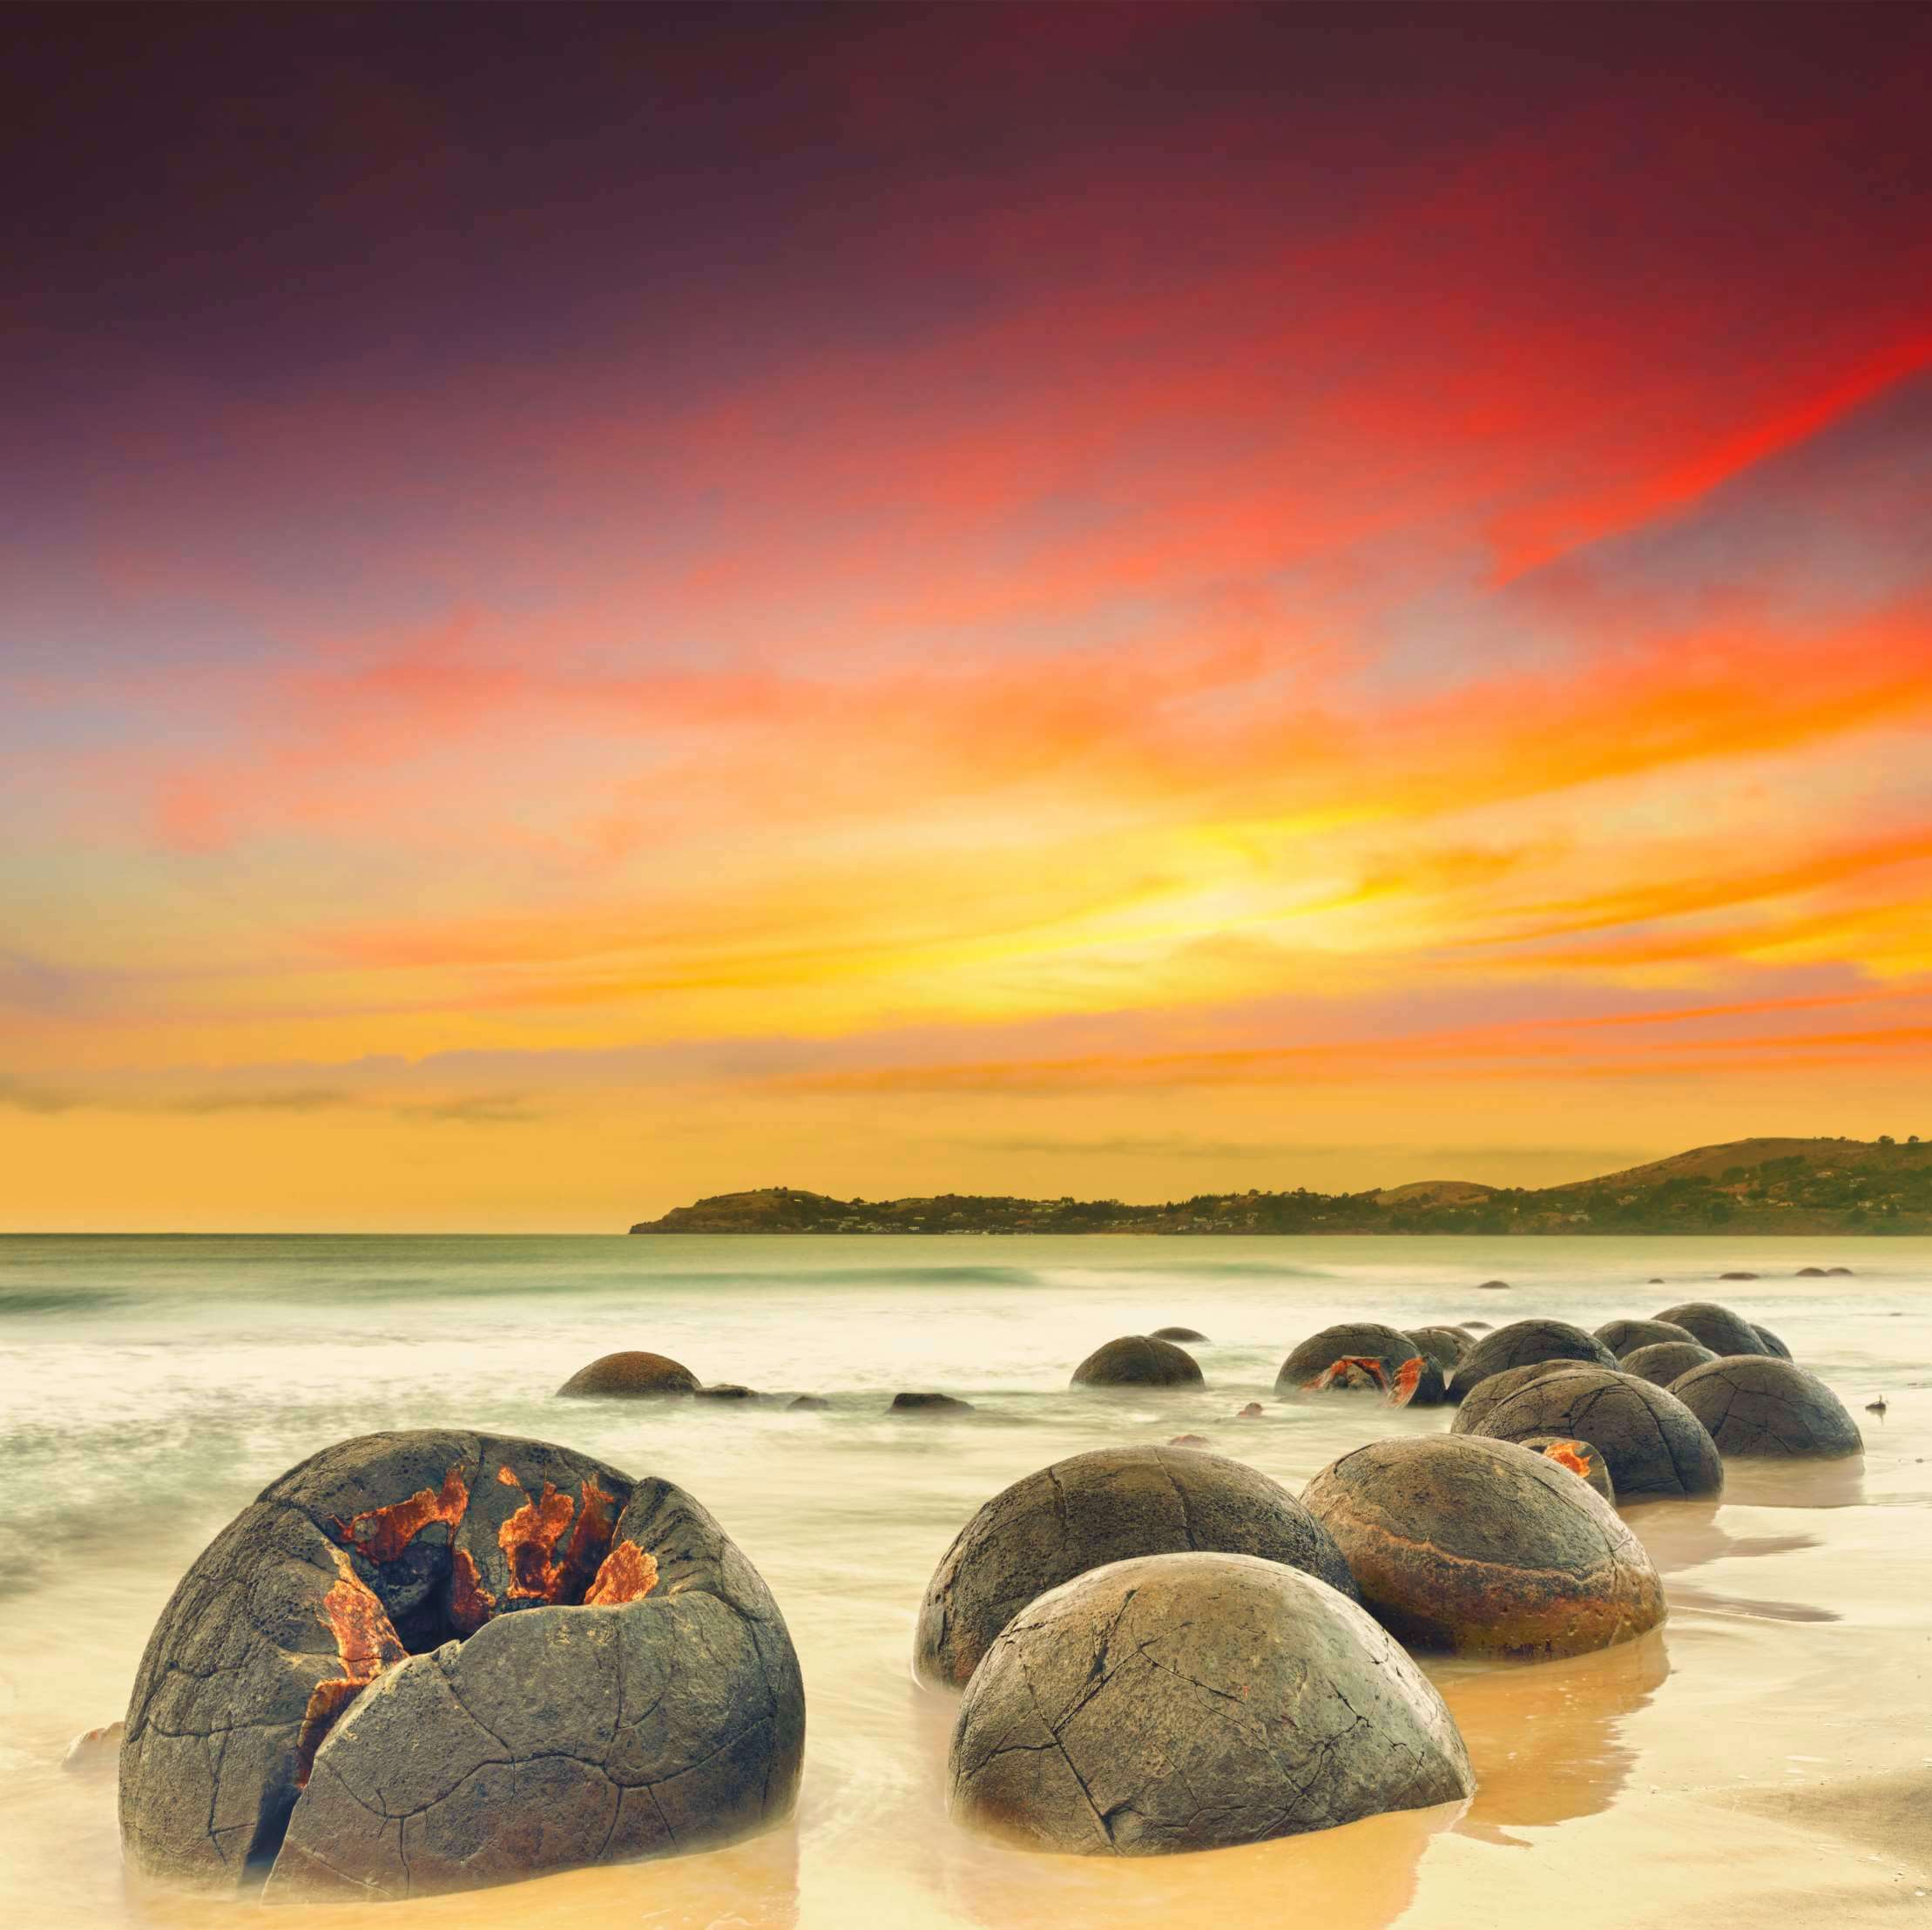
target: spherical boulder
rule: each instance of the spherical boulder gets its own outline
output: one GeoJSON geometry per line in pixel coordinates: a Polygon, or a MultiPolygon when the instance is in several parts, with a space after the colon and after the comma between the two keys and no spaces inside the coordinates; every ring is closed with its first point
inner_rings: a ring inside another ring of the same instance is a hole
{"type": "Polygon", "coordinates": [[[1689,1330],[1667,1321],[1625,1318],[1611,1320],[1595,1330],[1595,1336],[1619,1361],[1640,1347],[1672,1343],[1696,1342],[1696,1338],[1689,1330]]]}
{"type": "Polygon", "coordinates": [[[1716,1303],[1694,1302],[1683,1304],[1659,1313],[1656,1318],[1686,1329],[1695,1340],[1720,1356],[1763,1353],[1767,1351],[1752,1325],[1732,1309],[1716,1303]]]}
{"type": "Polygon", "coordinates": [[[938,1418],[976,1412],[974,1404],[959,1398],[936,1392],[901,1392],[895,1395],[887,1412],[893,1415],[938,1418]]]}
{"type": "Polygon", "coordinates": [[[1465,1429],[1460,1413],[1454,1430],[1513,1442],[1546,1434],[1584,1441],[1604,1458],[1621,1501],[1652,1496],[1699,1497],[1718,1494],[1723,1487],[1722,1463],[1712,1438],[1693,1414],[1668,1392],[1628,1373],[1580,1366],[1548,1374],[1521,1387],[1491,1407],[1478,1425],[1465,1429]]]}
{"type": "Polygon", "coordinates": [[[1597,1337],[1569,1323],[1548,1318],[1533,1318],[1512,1322],[1487,1334],[1467,1352],[1455,1372],[1450,1388],[1451,1398],[1460,1402],[1487,1377],[1507,1369],[1536,1362],[1560,1360],[1614,1368],[1616,1357],[1597,1337]]]}
{"type": "Polygon", "coordinates": [[[1361,1607],[1314,1577],[1272,1562],[1232,1553],[1175,1553],[1111,1563],[1049,1591],[1014,1616],[974,1674],[963,1699],[949,1759],[953,1816],[1039,1851],[1138,1856],[1227,1846],[1333,1826],[1373,1814],[1461,1799],[1474,1789],[1466,1749],[1437,1691],[1398,1645],[1361,1607]]]}
{"type": "Polygon", "coordinates": [[[1110,1341],[1088,1356],[1073,1372],[1072,1387],[1163,1387],[1205,1385],[1202,1371],[1193,1358],[1172,1342],[1150,1336],[1126,1336],[1110,1341]]]}
{"type": "Polygon", "coordinates": [[[1754,1272],[1741,1270],[1722,1272],[1719,1277],[1721,1281],[1749,1281],[1757,1279],[1760,1276],[1754,1272]]]}
{"type": "Polygon", "coordinates": [[[121,1831],[128,1859],[148,1875],[228,1889],[267,1873],[270,1893],[334,1888],[363,1900],[475,1886],[550,1870],[710,1846],[780,1817],[791,1807],[803,1747],[804,1695],[789,1633],[760,1577],[706,1511],[681,1490],[540,1441],[425,1430],[360,1437],[329,1448],[270,1484],[192,1564],[154,1629],[136,1678],[120,1758],[121,1831]]]}
{"type": "Polygon", "coordinates": [[[1472,1342],[1472,1337],[1456,1327],[1435,1326],[1407,1331],[1406,1337],[1419,1349],[1446,1386],[1456,1366],[1472,1342]]]}
{"type": "Polygon", "coordinates": [[[1529,1362],[1488,1376],[1463,1400],[1451,1430],[1459,1433],[1481,1432],[1480,1422],[1496,1405],[1518,1388],[1546,1376],[1581,1364],[1565,1358],[1529,1362]]]}
{"type": "Polygon", "coordinates": [[[1614,1508],[1616,1501],[1614,1486],[1604,1459],[1585,1442],[1553,1436],[1532,1436],[1519,1444],[1564,1468],[1586,1482],[1605,1502],[1614,1508]]]}
{"type": "Polygon", "coordinates": [[[1447,1652],[1540,1659],[1584,1653],[1640,1635],[1663,1620],[1662,1583],[1641,1544],[1604,1501],[1568,1467],[1519,1444],[1453,1434],[1444,1436],[1384,1440],[1346,1455],[1316,1475],[1305,1490],[1306,1505],[1329,1528],[1357,1580],[1366,1606],[1404,1643],[1447,1652]]]}
{"type": "Polygon", "coordinates": [[[1724,1455],[1743,1457],[1800,1456],[1839,1457],[1860,1454],[1863,1447],[1861,1434],[1849,1413],[1823,1381],[1786,1360],[1760,1356],[1721,1358],[1693,1368],[1672,1385],[1670,1392],[1699,1419],[1724,1455]]]}
{"type": "Polygon", "coordinates": [[[1410,1336],[1379,1323],[1360,1322],[1332,1326],[1307,1339],[1290,1353],[1279,1371],[1275,1386],[1277,1394],[1290,1395],[1338,1391],[1374,1391],[1395,1405],[1429,1404],[1442,1398],[1442,1375],[1410,1336]]]}
{"type": "Polygon", "coordinates": [[[1133,1446],[1095,1450],[1061,1461],[1015,1483],[985,1503],[957,1534],[928,1584],[916,1625],[914,1664],[922,1678],[963,1687],[1004,1626],[1027,1603],[1092,1569],[1141,1555],[1196,1551],[1249,1555],[1314,1574],[1346,1596],[1355,1593],[1349,1569],[1325,1529],[1287,1490],[1252,1468],[1223,1456],[1171,1447],[1133,1446]]]}
{"type": "Polygon", "coordinates": [[[1767,1353],[1776,1358],[1788,1361],[1794,1359],[1789,1347],[1782,1339],[1771,1330],[1757,1323],[1753,1323],[1753,1329],[1767,1353]]]}
{"type": "Polygon", "coordinates": [[[606,1354],[581,1369],[557,1391],[560,1395],[576,1398],[645,1398],[694,1394],[700,1386],[695,1375],[679,1362],[651,1352],[632,1351],[606,1354]]]}
{"type": "Polygon", "coordinates": [[[1694,1341],[1665,1342],[1638,1348],[1621,1359],[1619,1369],[1668,1390],[1675,1380],[1695,1367],[1719,1358],[1711,1350],[1694,1341]]]}
{"type": "Polygon", "coordinates": [[[1174,1342],[1206,1342],[1208,1337],[1197,1330],[1185,1326],[1169,1326],[1153,1329],[1150,1337],[1174,1342]]]}

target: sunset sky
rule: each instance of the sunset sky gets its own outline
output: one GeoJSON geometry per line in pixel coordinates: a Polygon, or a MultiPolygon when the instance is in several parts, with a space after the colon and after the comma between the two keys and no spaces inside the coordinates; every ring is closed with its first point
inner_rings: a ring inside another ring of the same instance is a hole
{"type": "Polygon", "coordinates": [[[1932,19],[1925,8],[1064,6],[16,10],[4,105],[6,459],[0,489],[0,1227],[611,1229],[703,1193],[777,1183],[867,1197],[946,1189],[1154,1198],[1246,1186],[1358,1187],[1444,1176],[1535,1185],[1747,1133],[1932,1133],[1932,19]]]}

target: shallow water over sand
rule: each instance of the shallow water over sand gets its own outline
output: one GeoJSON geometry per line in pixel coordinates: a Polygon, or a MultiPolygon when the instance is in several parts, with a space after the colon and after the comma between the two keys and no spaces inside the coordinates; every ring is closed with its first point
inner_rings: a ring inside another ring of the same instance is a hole
{"type": "Polygon", "coordinates": [[[111,1781],[62,1771],[72,1737],[120,1715],[146,1632],[185,1565],[274,1474],[333,1439],[378,1428],[452,1424],[549,1437],[689,1487],[759,1564],[785,1610],[805,1669],[810,1716],[804,1787],[790,1825],[722,1852],[547,1879],[488,1895],[301,1912],[304,1923],[747,1925],[1187,1926],[1303,1918],[1342,1930],[1411,1926],[1891,1923],[1932,1912],[1932,1241],[1644,1240],[618,1239],[0,1239],[0,1914],[22,1925],[232,1924],[232,1905],[144,1893],[120,1869],[111,1781]],[[1733,1468],[1722,1504],[1652,1504],[1627,1513],[1666,1577],[1672,1618],[1645,1640],[1565,1663],[1429,1663],[1463,1727],[1481,1784],[1472,1802],[1240,1851],[1120,1864],[1019,1856],[956,1831],[944,1817],[943,1767],[954,1701],[911,1680],[912,1623],[927,1576],[959,1525],[998,1488],[1051,1460],[1095,1446],[1195,1433],[1293,1486],[1377,1433],[1445,1428],[1446,1410],[1398,1413],[1350,1397],[1289,1408],[1268,1399],[1279,1360],[1305,1334],[1338,1318],[1503,1320],[1544,1312],[1588,1325],[1698,1297],[1723,1299],[1777,1331],[1851,1407],[1868,1439],[1863,1464],[1733,1468]],[[698,1403],[642,1408],[555,1400],[551,1391],[589,1357],[625,1346],[670,1353],[706,1379],[828,1395],[829,1412],[698,1403]],[[1206,1393],[1075,1396],[1067,1373],[1100,1340],[1173,1321],[1202,1329],[1206,1393]],[[887,1400],[905,1387],[963,1394],[981,1411],[959,1421],[887,1420],[887,1400]],[[1797,1267],[1841,1262],[1856,1279],[1800,1281],[1797,1267]]]}

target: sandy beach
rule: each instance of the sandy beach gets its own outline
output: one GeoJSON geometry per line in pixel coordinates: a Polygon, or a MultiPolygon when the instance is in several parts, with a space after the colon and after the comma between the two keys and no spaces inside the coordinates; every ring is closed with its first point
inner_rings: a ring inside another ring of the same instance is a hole
{"type": "Polygon", "coordinates": [[[683,1483],[711,1507],[764,1572],[786,1613],[805,1671],[810,1718],[802,1798],[787,1826],[720,1852],[408,1904],[301,1910],[317,1930],[366,1924],[552,1926],[606,1920],[679,1927],[1222,1925],[1302,1912],[1337,1930],[1562,1921],[1584,1927],[1893,1925],[1932,1906],[1932,1242],[1845,1243],[1855,1280],[1794,1279],[1820,1254],[1800,1243],[1679,1241],[1226,1241],[1210,1254],[1135,1240],[917,1241],[10,1241],[0,1243],[0,1356],[9,1471],[0,1522],[0,1905],[14,1922],[191,1929],[233,1921],[233,1901],[158,1894],[122,1872],[111,1775],[62,1768],[72,1738],[119,1716],[145,1633],[183,1567],[253,1490],[315,1445],[359,1430],[456,1421],[552,1438],[683,1483]],[[1083,1448],[1194,1432],[1297,1488],[1334,1456],[1381,1433],[1446,1428],[1446,1410],[1396,1413],[1350,1398],[1292,1408],[1268,1399],[1274,1367],[1294,1341],[1343,1313],[1407,1319],[1652,1313],[1728,1265],[1761,1275],[1722,1293],[1779,1331],[1854,1410],[1867,1436],[1862,1463],[1731,1466],[1722,1501],[1640,1504],[1625,1511],[1665,1576],[1671,1613],[1661,1630],[1601,1653],[1544,1664],[1428,1663],[1464,1734],[1479,1782],[1473,1800],[1251,1848],[1125,1863],[1022,1856],[963,1832],[946,1819],[942,1770],[955,1703],[911,1677],[912,1619],[931,1566],[972,1508],[1018,1474],[1083,1448]],[[617,1343],[659,1345],[713,1378],[829,1395],[828,1414],[682,1405],[675,1414],[554,1401],[550,1390],[590,1355],[617,1343]],[[1071,1363],[1109,1334],[1185,1318],[1206,1331],[1206,1391],[1096,1400],[1064,1391],[1071,1363]],[[899,1387],[939,1387],[976,1401],[976,1416],[941,1426],[886,1420],[882,1409],[899,1387]],[[1508,1295],[1473,1291],[1493,1273],[1513,1280],[1508,1295]]]}

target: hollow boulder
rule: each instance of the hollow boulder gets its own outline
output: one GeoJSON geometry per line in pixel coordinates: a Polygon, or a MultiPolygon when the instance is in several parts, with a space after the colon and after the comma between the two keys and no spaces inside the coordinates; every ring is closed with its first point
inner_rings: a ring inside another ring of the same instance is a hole
{"type": "Polygon", "coordinates": [[[1721,1492],[1724,1474],[1717,1448],[1701,1422],[1672,1394],[1631,1373],[1579,1365],[1543,1376],[1512,1392],[1473,1425],[1465,1425],[1469,1410],[1459,1413],[1453,1431],[1515,1442],[1540,1435],[1584,1440],[1604,1459],[1620,1501],[1652,1496],[1699,1497],[1721,1492]]]}
{"type": "Polygon", "coordinates": [[[682,1490],[540,1441],[424,1430],[339,1442],[270,1484],[192,1564],[154,1629],[137,1676],[121,1755],[121,1835],[131,1862],[162,1879],[230,1889],[267,1871],[272,1893],[334,1887],[366,1898],[417,1894],[720,1842],[785,1814],[795,1793],[803,1738],[803,1691],[788,1632],[760,1577],[710,1516],[682,1490]]]}
{"type": "Polygon", "coordinates": [[[1721,1358],[1697,1367],[1672,1384],[1671,1392],[1703,1423],[1723,1455],[1742,1457],[1804,1456],[1843,1457],[1862,1453],[1862,1436],[1850,1414],[1822,1380],[1787,1360],[1760,1356],[1721,1358]]]}
{"type": "Polygon", "coordinates": [[[1305,1340],[1287,1355],[1277,1374],[1276,1394],[1292,1396],[1337,1391],[1376,1392],[1393,1405],[1429,1405],[1442,1398],[1442,1377],[1430,1359],[1409,1335],[1376,1322],[1355,1322],[1334,1325],[1305,1340]]]}
{"type": "Polygon", "coordinates": [[[1104,1344],[1079,1364],[1071,1379],[1074,1387],[1161,1387],[1204,1385],[1204,1376],[1197,1362],[1179,1346],[1159,1338],[1136,1335],[1119,1338],[1104,1344]]]}
{"type": "Polygon", "coordinates": [[[1139,1856],[1227,1846],[1332,1826],[1373,1814],[1462,1799],[1474,1787],[1465,1748],[1437,1690],[1364,1609],[1318,1579],[1278,1563],[1233,1553],[1181,1553],[1124,1561],[1089,1572],[1037,1599],[1010,1623],[974,1675],[963,1698],[949,1760],[953,1816],[1043,1852],[1139,1856]]]}
{"type": "Polygon", "coordinates": [[[1203,1551],[1249,1555],[1314,1574],[1345,1595],[1355,1592],[1348,1567],[1325,1529],[1287,1489],[1251,1467],[1219,1455],[1171,1447],[1109,1448],[1071,1457],[1023,1478],[983,1505],[955,1538],[928,1584],[916,1625],[914,1664],[922,1678],[963,1687],[1005,1625],[1027,1603],[1087,1571],[1121,1560],[1157,1554],[1203,1551]]]}
{"type": "Polygon", "coordinates": [[[1344,1456],[1315,1476],[1306,1491],[1307,1506],[1327,1526],[1354,1573],[1366,1606],[1406,1644],[1453,1653],[1545,1658],[1585,1653],[1645,1633],[1665,1617],[1664,1591],[1654,1567],[1634,1535],[1574,1470],[1523,1445],[1454,1434],[1446,1436],[1385,1440],[1344,1456]]]}
{"type": "Polygon", "coordinates": [[[1520,1444],[1584,1481],[1601,1499],[1614,1508],[1616,1501],[1614,1485],[1604,1461],[1588,1443],[1552,1435],[1530,1436],[1520,1444]]]}

